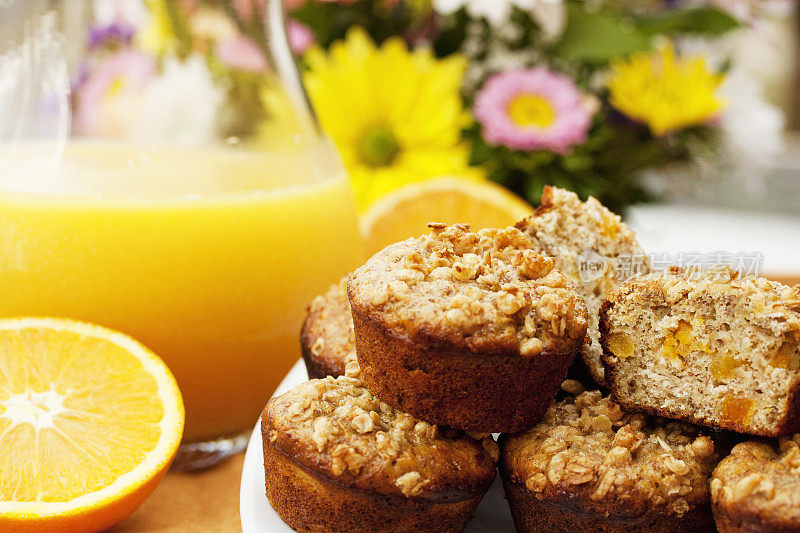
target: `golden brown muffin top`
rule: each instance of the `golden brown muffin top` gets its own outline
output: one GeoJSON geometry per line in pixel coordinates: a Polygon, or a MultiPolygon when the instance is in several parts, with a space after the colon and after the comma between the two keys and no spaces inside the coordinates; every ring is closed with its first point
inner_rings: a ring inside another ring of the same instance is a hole
{"type": "Polygon", "coordinates": [[[358,362],[350,361],[345,376],[308,381],[269,402],[263,414],[268,441],[299,463],[334,480],[352,484],[359,488],[387,495],[437,501],[459,501],[473,496],[488,487],[494,477],[495,465],[499,454],[497,445],[490,436],[474,438],[464,433],[438,427],[419,420],[384,403],[368,391],[361,380],[358,362]]]}
{"type": "Polygon", "coordinates": [[[696,506],[708,502],[708,479],[717,459],[714,442],[689,425],[623,412],[618,405],[599,391],[585,391],[577,381],[567,379],[561,387],[568,392],[576,394],[554,404],[540,423],[522,434],[508,438],[503,448],[503,460],[506,470],[538,497],[552,499],[565,497],[581,499],[586,507],[617,515],[638,516],[650,510],[662,510],[679,518],[696,506]]]}
{"type": "Polygon", "coordinates": [[[593,378],[602,384],[604,379],[604,370],[600,359],[602,351],[599,341],[598,314],[602,301],[614,287],[632,275],[646,273],[650,270],[649,260],[636,238],[635,234],[622,220],[593,197],[584,202],[573,192],[553,187],[545,186],[540,206],[533,215],[517,223],[516,227],[525,233],[532,241],[534,248],[555,258],[557,268],[572,282],[587,304],[589,319],[588,334],[592,342],[584,347],[593,378]],[[593,263],[603,267],[596,270],[590,268],[593,263]]]}
{"type": "Polygon", "coordinates": [[[721,300],[739,305],[754,317],[768,318],[786,325],[785,329],[800,332],[800,286],[791,287],[762,277],[740,277],[736,271],[728,268],[719,268],[706,271],[688,271],[672,268],[669,272],[648,274],[628,281],[613,290],[608,299],[612,304],[628,300],[643,305],[673,305],[683,300],[698,301],[721,300]]]}
{"type": "Polygon", "coordinates": [[[775,523],[783,523],[800,528],[800,433],[790,437],[784,437],[779,440],[777,450],[773,445],[752,441],[741,443],[735,446],[729,456],[722,460],[713,473],[711,484],[712,501],[732,514],[748,514],[775,523]]]}
{"type": "Polygon", "coordinates": [[[473,234],[465,224],[446,225],[433,223],[429,234],[394,244],[377,253],[353,274],[348,287],[351,304],[389,328],[401,332],[416,342],[447,345],[479,352],[535,356],[541,352],[560,353],[572,351],[582,344],[587,326],[586,306],[569,281],[554,266],[554,260],[532,249],[530,241],[516,228],[485,229],[473,234]]]}
{"type": "Polygon", "coordinates": [[[352,360],[356,360],[352,316],[346,290],[349,276],[345,276],[338,283],[331,285],[325,293],[314,298],[307,308],[307,315],[303,328],[302,341],[316,358],[324,362],[328,368],[335,368],[338,376],[344,374],[346,363],[352,360]]]}

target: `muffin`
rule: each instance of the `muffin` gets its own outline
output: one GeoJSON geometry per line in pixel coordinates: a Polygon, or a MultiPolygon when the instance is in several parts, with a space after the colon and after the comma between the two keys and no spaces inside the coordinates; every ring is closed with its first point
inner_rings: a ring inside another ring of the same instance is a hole
{"type": "Polygon", "coordinates": [[[600,322],[607,378],[613,395],[623,408],[755,435],[778,436],[792,433],[800,427],[800,287],[793,288],[761,278],[738,278],[735,272],[727,270],[709,272],[653,274],[630,280],[614,291],[603,305],[600,322]]]}
{"type": "Polygon", "coordinates": [[[346,290],[348,276],[344,276],[339,283],[333,285],[322,295],[318,296],[308,305],[306,318],[301,329],[301,350],[309,378],[323,378],[329,375],[335,377],[344,375],[347,362],[356,360],[353,330],[353,322],[346,290]]]}
{"type": "Polygon", "coordinates": [[[624,412],[617,404],[597,390],[586,392],[576,381],[568,380],[562,386],[573,394],[555,403],[540,423],[523,433],[501,438],[501,475],[516,528],[523,532],[537,531],[546,532],[577,531],[628,532],[714,531],[714,522],[709,503],[708,479],[717,459],[714,440],[698,432],[697,428],[677,422],[624,412]]]}
{"type": "Polygon", "coordinates": [[[734,447],[731,453],[714,470],[711,485],[712,506],[718,529],[721,533],[738,532],[800,532],[800,433],[793,436],[781,438],[776,449],[774,445],[758,442],[744,442],[734,447]]]}
{"type": "Polygon", "coordinates": [[[577,350],[583,345],[587,323],[586,305],[567,279],[554,266],[554,260],[532,249],[529,240],[515,228],[481,230],[472,234],[467,225],[429,224],[432,233],[388,246],[355,271],[347,285],[353,316],[357,355],[366,386],[382,400],[425,421],[475,432],[513,432],[529,427],[540,419],[553,399],[577,350]]]}
{"type": "Polygon", "coordinates": [[[541,204],[532,216],[519,222],[516,226],[530,238],[535,248],[555,259],[557,269],[570,279],[585,301],[588,311],[588,336],[590,340],[580,351],[580,358],[593,380],[602,387],[606,387],[598,323],[599,310],[603,300],[615,286],[631,276],[649,271],[649,260],[638,243],[634,232],[625,225],[619,216],[611,212],[593,197],[582,203],[575,193],[546,185],[541,200],[541,204]]]}
{"type": "Polygon", "coordinates": [[[266,493],[273,508],[288,525],[298,531],[461,531],[493,480],[499,450],[491,437],[473,438],[462,432],[438,427],[419,420],[380,401],[365,388],[359,376],[358,363],[353,361],[347,364],[346,376],[308,381],[268,403],[262,416],[266,493]]]}

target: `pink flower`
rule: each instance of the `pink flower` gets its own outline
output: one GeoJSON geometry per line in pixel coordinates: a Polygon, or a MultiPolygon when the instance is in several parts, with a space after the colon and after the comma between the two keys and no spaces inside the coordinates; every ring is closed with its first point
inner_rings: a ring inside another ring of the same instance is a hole
{"type": "Polygon", "coordinates": [[[301,55],[315,42],[315,38],[311,29],[306,25],[294,20],[290,19],[288,23],[287,32],[290,45],[292,49],[296,54],[301,55]]]}
{"type": "Polygon", "coordinates": [[[135,113],[135,100],[156,74],[156,62],[154,58],[134,49],[126,48],[105,59],[95,68],[90,70],[79,87],[76,96],[76,107],[74,115],[74,128],[77,133],[88,135],[116,135],[125,129],[128,111],[135,113]]]}
{"type": "Polygon", "coordinates": [[[245,71],[258,73],[266,70],[267,66],[267,62],[263,52],[251,39],[241,36],[237,36],[218,43],[215,49],[216,56],[226,65],[233,68],[245,71]]]}
{"type": "Polygon", "coordinates": [[[586,140],[591,121],[591,113],[584,107],[582,94],[569,78],[551,71],[544,67],[529,69],[511,70],[492,76],[476,95],[474,110],[475,119],[483,126],[483,136],[489,144],[506,146],[513,149],[528,150],[549,150],[560,153],[567,153],[571,147],[586,140]]]}

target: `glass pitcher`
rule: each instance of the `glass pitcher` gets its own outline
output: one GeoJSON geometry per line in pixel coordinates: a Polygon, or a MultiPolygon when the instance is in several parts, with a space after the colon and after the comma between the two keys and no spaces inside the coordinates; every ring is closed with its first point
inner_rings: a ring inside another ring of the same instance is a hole
{"type": "Polygon", "coordinates": [[[361,257],[355,206],[344,170],[335,149],[320,131],[305,94],[287,38],[280,0],[59,2],[10,0],[0,5],[0,112],[0,141],[0,316],[56,316],[96,323],[131,335],[162,357],[177,378],[187,408],[184,440],[175,465],[185,469],[204,468],[243,448],[264,404],[299,355],[299,330],[307,302],[354,267],[361,257]]]}

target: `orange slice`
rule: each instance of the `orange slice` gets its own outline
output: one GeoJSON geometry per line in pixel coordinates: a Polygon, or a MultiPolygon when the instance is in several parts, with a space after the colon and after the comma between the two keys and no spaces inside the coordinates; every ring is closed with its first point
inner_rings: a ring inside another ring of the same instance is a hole
{"type": "Polygon", "coordinates": [[[102,530],[118,522],[134,511],[154,489],[167,470],[181,441],[184,419],[184,409],[180,393],[173,376],[162,361],[140,344],[125,335],[89,324],[49,318],[0,319],[0,491],[0,531],[41,532],[77,532],[102,530]]]}
{"type": "Polygon", "coordinates": [[[410,184],[394,191],[381,198],[371,205],[360,219],[360,228],[367,252],[371,255],[389,244],[427,233],[427,222],[469,223],[474,230],[490,227],[506,227],[531,214],[534,210],[529,204],[500,185],[489,181],[470,181],[453,177],[442,177],[410,184]]]}

